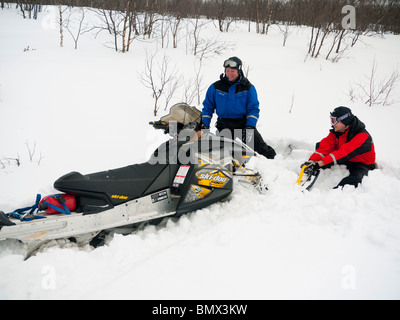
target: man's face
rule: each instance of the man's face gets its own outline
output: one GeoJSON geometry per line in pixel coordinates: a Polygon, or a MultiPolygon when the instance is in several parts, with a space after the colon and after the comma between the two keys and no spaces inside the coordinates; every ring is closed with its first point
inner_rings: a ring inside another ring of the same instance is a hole
{"type": "Polygon", "coordinates": [[[348,128],[348,126],[344,125],[340,120],[339,122],[334,125],[333,125],[335,132],[344,133],[348,128]]]}
{"type": "Polygon", "coordinates": [[[239,78],[239,71],[236,69],[232,69],[234,68],[227,67],[225,70],[226,75],[229,80],[229,81],[234,82],[239,78]]]}

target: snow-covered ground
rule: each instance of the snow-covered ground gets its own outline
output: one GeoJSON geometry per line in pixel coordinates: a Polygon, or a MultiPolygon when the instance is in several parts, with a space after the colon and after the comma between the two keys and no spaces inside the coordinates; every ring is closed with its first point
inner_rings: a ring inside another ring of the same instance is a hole
{"type": "MultiPolygon", "coordinates": [[[[109,237],[105,246],[95,249],[88,246],[81,247],[64,240],[52,242],[27,261],[23,261],[23,246],[13,241],[0,242],[0,299],[104,299],[400,299],[400,145],[397,138],[400,104],[369,107],[361,101],[351,102],[348,94],[351,84],[365,82],[375,58],[379,80],[387,77],[400,65],[400,36],[365,37],[338,62],[306,58],[309,28],[293,28],[286,47],[282,47],[282,34],[273,26],[267,36],[247,32],[247,24],[236,24],[230,33],[220,34],[211,22],[202,35],[235,44],[235,50],[202,61],[203,88],[218,80],[224,59],[237,54],[249,69],[249,78],[258,90],[261,112],[258,129],[278,154],[275,160],[256,159],[255,167],[263,174],[269,190],[266,196],[238,185],[230,201],[216,204],[176,219],[165,220],[162,226],[149,226],[130,235],[109,237]],[[312,192],[301,193],[295,183],[302,163],[307,160],[315,144],[329,133],[329,112],[339,105],[347,105],[365,123],[375,142],[379,169],[371,173],[360,188],[331,189],[348,173],[342,166],[323,171],[312,192]],[[287,145],[292,145],[295,150],[287,157],[287,145]]],[[[78,171],[84,174],[146,161],[153,150],[167,138],[147,124],[154,119],[151,92],[139,82],[138,73],[143,73],[146,51],[153,53],[159,50],[158,59],[165,53],[177,70],[187,81],[194,77],[198,58],[186,53],[185,39],[174,49],[161,50],[158,41],[134,41],[129,53],[121,54],[103,45],[113,39],[104,32],[95,39],[90,33],[83,34],[76,51],[70,36],[66,32],[64,48],[60,48],[58,29],[51,21],[55,13],[50,6],[37,20],[25,20],[13,9],[0,10],[0,160],[0,209],[6,212],[32,204],[37,193],[54,194],[53,182],[65,173],[78,171]],[[19,158],[21,165],[17,166],[14,161],[5,158],[19,158]]],[[[171,103],[181,102],[182,87],[171,103]]],[[[400,84],[393,94],[394,100],[400,100],[400,84]]],[[[159,116],[167,113],[161,106],[159,116]]]]}

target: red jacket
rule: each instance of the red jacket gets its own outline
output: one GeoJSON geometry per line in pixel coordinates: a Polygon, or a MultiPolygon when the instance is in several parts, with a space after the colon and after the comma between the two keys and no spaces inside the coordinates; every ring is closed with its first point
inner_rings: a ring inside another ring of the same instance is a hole
{"type": "Polygon", "coordinates": [[[354,163],[360,163],[371,169],[375,168],[376,155],[374,145],[372,138],[365,128],[365,126],[356,116],[348,129],[344,134],[335,133],[333,129],[330,131],[329,135],[320,142],[315,153],[309,159],[317,162],[322,160],[327,167],[335,164],[345,164],[349,162],[354,163]]]}

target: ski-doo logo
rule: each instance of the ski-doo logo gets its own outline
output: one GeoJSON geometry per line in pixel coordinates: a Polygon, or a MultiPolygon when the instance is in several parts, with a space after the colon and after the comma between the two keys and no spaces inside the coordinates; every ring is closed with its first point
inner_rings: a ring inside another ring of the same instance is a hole
{"type": "Polygon", "coordinates": [[[197,175],[199,180],[198,183],[200,185],[218,188],[221,188],[227,183],[228,179],[223,173],[219,172],[211,173],[213,172],[202,172],[200,171],[197,175]]]}
{"type": "Polygon", "coordinates": [[[218,175],[202,174],[199,177],[199,179],[209,180],[221,182],[226,182],[227,178],[222,177],[218,175]]]}
{"type": "Polygon", "coordinates": [[[119,195],[112,195],[111,197],[112,199],[127,200],[128,198],[127,196],[119,195]]]}

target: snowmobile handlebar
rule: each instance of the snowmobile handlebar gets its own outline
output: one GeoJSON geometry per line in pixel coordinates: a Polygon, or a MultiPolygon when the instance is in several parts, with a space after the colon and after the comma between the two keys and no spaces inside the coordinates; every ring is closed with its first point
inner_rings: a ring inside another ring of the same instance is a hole
{"type": "Polygon", "coordinates": [[[170,133],[170,129],[172,126],[172,132],[178,133],[185,127],[182,123],[178,122],[176,122],[172,123],[160,120],[158,121],[153,121],[148,123],[158,130],[159,129],[165,130],[164,131],[165,134],[169,134],[170,133]]]}
{"type": "Polygon", "coordinates": [[[161,121],[153,121],[148,123],[153,126],[156,130],[160,129],[164,130],[164,133],[168,133],[169,129],[169,123],[165,122],[160,120],[161,121]]]}

